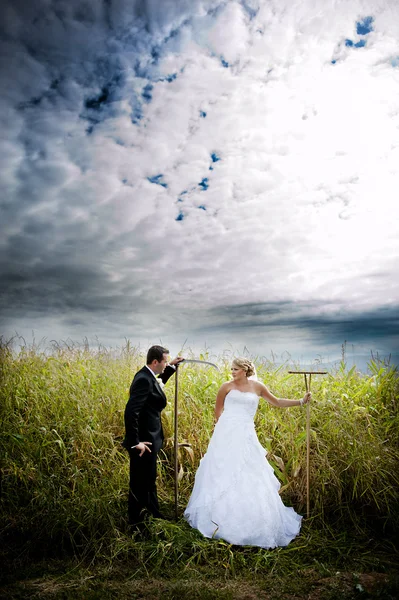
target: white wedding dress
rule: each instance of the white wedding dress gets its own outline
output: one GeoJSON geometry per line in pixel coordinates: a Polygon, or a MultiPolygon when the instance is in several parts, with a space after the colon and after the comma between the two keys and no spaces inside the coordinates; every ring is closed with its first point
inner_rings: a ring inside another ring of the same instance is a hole
{"type": "Polygon", "coordinates": [[[205,537],[222,539],[232,544],[257,546],[267,548],[287,545],[299,533],[302,517],[295,512],[293,508],[284,506],[278,492],[280,484],[265,456],[266,454],[257,437],[254,426],[254,419],[259,399],[255,393],[232,390],[225,397],[224,410],[216,425],[206,453],[202,459],[196,474],[194,486],[184,517],[192,527],[198,529],[205,537]]]}

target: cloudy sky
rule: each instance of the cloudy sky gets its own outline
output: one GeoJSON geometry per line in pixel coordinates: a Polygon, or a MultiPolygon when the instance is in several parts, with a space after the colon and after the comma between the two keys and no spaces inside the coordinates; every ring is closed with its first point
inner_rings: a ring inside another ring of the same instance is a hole
{"type": "Polygon", "coordinates": [[[214,351],[245,347],[254,354],[331,359],[339,356],[344,341],[354,354],[399,353],[399,197],[399,4],[392,0],[81,0],[9,0],[2,3],[0,23],[1,55],[1,101],[0,328],[6,339],[17,332],[27,339],[98,340],[105,345],[120,346],[126,337],[145,346],[162,341],[174,352],[183,346],[214,351]]]}

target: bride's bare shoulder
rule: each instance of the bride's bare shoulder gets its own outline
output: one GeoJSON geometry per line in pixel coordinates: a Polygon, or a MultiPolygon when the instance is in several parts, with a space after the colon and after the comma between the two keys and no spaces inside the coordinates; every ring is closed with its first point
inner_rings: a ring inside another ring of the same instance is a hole
{"type": "Polygon", "coordinates": [[[219,392],[223,392],[227,393],[233,389],[233,382],[231,381],[227,381],[223,383],[219,389],[219,392]]]}
{"type": "Polygon", "coordinates": [[[226,381],[220,386],[220,390],[226,391],[228,392],[233,389],[233,382],[231,381],[226,381]]]}
{"type": "Polygon", "coordinates": [[[253,382],[254,386],[254,391],[260,395],[261,395],[262,391],[264,391],[265,387],[265,386],[262,382],[258,381],[255,381],[253,382]]]}

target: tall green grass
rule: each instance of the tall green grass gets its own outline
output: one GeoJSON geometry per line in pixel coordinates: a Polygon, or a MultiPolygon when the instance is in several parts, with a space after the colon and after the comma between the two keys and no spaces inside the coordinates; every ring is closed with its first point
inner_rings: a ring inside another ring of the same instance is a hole
{"type": "MultiPolygon", "coordinates": [[[[144,355],[129,343],[118,352],[70,345],[54,345],[50,350],[24,346],[16,353],[9,342],[0,347],[1,366],[0,415],[1,504],[0,525],[2,537],[7,540],[17,536],[37,548],[72,551],[80,554],[111,558],[131,553],[133,540],[127,536],[126,511],[128,464],[126,452],[120,447],[124,432],[123,415],[132,376],[144,363],[144,355]]],[[[339,529],[344,536],[348,526],[364,533],[399,527],[399,389],[397,373],[388,367],[371,361],[368,375],[341,367],[326,377],[315,377],[312,382],[313,400],[311,408],[311,517],[303,531],[339,529]]],[[[196,470],[212,433],[214,403],[217,390],[223,381],[229,379],[230,361],[224,356],[217,359],[221,372],[187,364],[179,369],[180,395],[179,423],[180,459],[180,512],[185,508],[192,487],[196,470]]],[[[276,409],[261,400],[256,420],[257,433],[282,484],[281,494],[285,502],[304,514],[306,503],[306,458],[305,409],[276,409]]],[[[182,521],[177,523],[157,524],[152,533],[159,545],[135,546],[136,559],[143,552],[140,569],[166,559],[175,565],[183,555],[187,564],[198,564],[221,552],[225,560],[236,561],[228,544],[206,540],[182,521]]],[[[163,415],[166,440],[160,459],[158,486],[160,500],[172,516],[173,482],[173,380],[164,387],[170,402],[163,415]]],[[[257,361],[258,377],[279,397],[297,398],[304,394],[303,379],[272,363],[257,361]]]]}

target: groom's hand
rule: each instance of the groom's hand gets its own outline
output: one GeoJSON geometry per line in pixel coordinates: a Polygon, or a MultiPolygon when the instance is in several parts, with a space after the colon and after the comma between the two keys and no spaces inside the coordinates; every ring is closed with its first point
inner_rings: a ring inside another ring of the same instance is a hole
{"type": "Polygon", "coordinates": [[[140,443],[136,445],[131,448],[138,450],[140,453],[139,455],[140,457],[147,451],[151,453],[151,451],[149,447],[147,447],[152,445],[152,443],[150,442],[138,442],[140,443]]]}
{"type": "Polygon", "coordinates": [[[185,360],[184,357],[178,356],[173,359],[173,360],[169,362],[169,365],[174,366],[178,365],[179,364],[185,360]]]}

